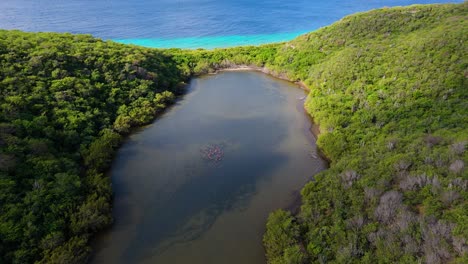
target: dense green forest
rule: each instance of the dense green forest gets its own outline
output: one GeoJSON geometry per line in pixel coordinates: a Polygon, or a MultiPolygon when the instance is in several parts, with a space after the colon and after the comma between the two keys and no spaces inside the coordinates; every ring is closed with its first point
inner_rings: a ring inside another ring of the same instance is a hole
{"type": "Polygon", "coordinates": [[[273,69],[285,69],[285,73],[291,80],[303,80],[311,89],[305,107],[320,126],[321,134],[318,139],[318,145],[331,160],[330,169],[320,174],[301,191],[303,201],[300,214],[295,217],[281,211],[270,215],[264,240],[269,263],[300,263],[304,262],[363,263],[468,263],[468,179],[466,146],[468,142],[468,22],[468,4],[464,3],[459,5],[419,6],[378,10],[348,17],[331,26],[299,38],[281,47],[275,59],[273,69]]]}
{"type": "Polygon", "coordinates": [[[83,35],[40,33],[35,34],[15,31],[0,31],[0,241],[0,263],[84,263],[90,251],[87,245],[91,234],[111,223],[110,204],[112,194],[109,178],[103,175],[119,142],[132,126],[138,126],[149,122],[172,101],[180,89],[180,81],[184,79],[173,60],[156,50],[133,47],[103,41],[83,35]]]}
{"type": "Polygon", "coordinates": [[[384,9],[349,16],[332,25],[302,36],[288,43],[214,50],[159,50],[123,45],[82,35],[0,31],[0,263],[81,263],[86,261],[90,253],[89,240],[94,233],[113,222],[110,215],[111,188],[109,179],[103,174],[122,138],[132,127],[148,123],[182,92],[181,86],[188,77],[240,65],[253,66],[279,77],[302,82],[311,89],[305,107],[320,127],[319,146],[331,162],[328,170],[319,174],[302,191],[302,208],[298,215],[280,210],[269,215],[264,241],[268,263],[427,263],[468,262],[468,173],[466,167],[468,160],[468,92],[467,3],[453,5],[431,5],[384,9]]]}

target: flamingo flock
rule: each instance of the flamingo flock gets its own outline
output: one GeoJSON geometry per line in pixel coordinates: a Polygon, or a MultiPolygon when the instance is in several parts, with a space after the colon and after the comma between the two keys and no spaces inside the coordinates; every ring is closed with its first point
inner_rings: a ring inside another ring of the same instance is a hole
{"type": "Polygon", "coordinates": [[[221,161],[224,156],[224,152],[221,145],[213,144],[212,145],[208,145],[202,148],[201,151],[202,158],[206,160],[211,161],[217,162],[221,161]]]}

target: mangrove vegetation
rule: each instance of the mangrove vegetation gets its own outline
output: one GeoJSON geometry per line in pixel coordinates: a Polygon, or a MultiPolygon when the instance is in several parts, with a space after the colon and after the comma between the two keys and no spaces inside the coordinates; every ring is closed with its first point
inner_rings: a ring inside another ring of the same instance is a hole
{"type": "Polygon", "coordinates": [[[381,9],[345,17],[334,24],[285,43],[211,50],[151,49],[105,41],[86,35],[0,31],[0,263],[86,263],[91,251],[89,241],[93,234],[112,223],[110,180],[104,173],[122,139],[134,127],[149,123],[183,92],[183,84],[189,77],[243,65],[253,67],[281,78],[302,83],[311,90],[304,107],[321,128],[317,144],[330,161],[330,168],[316,176],[302,191],[302,207],[297,215],[281,210],[272,213],[266,225],[264,243],[268,263],[468,263],[468,173],[466,167],[468,160],[468,92],[467,19],[468,5],[468,4],[426,5],[381,9]]]}

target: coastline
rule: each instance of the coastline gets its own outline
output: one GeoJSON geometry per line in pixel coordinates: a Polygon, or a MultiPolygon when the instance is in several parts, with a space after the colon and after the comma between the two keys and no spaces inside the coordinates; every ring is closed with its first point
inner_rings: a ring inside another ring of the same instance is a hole
{"type": "MultiPolygon", "coordinates": [[[[276,90],[282,94],[285,93],[288,98],[285,103],[285,107],[280,108],[280,112],[290,112],[294,113],[293,118],[295,121],[297,116],[301,116],[300,121],[297,125],[299,134],[297,135],[306,134],[307,141],[301,142],[305,153],[314,152],[314,145],[311,146],[305,142],[314,140],[313,135],[309,133],[310,121],[309,116],[307,112],[303,111],[303,106],[304,102],[302,96],[307,93],[297,89],[298,87],[288,82],[258,73],[251,70],[242,72],[240,68],[232,71],[238,71],[241,76],[247,76],[248,78],[266,80],[260,84],[265,84],[267,91],[276,90]],[[275,83],[280,85],[276,87],[275,83]]],[[[276,204],[270,211],[281,209],[291,208],[291,212],[299,213],[302,197],[300,191],[303,187],[303,184],[300,184],[290,191],[284,192],[285,198],[283,204],[276,204]]],[[[109,237],[114,227],[118,230],[119,224],[102,232],[93,242],[94,251],[90,263],[97,263],[106,258],[107,254],[101,254],[101,252],[106,252],[105,247],[107,237],[109,237]]],[[[325,161],[317,160],[317,157],[309,157],[303,161],[309,163],[310,169],[302,171],[300,175],[301,179],[304,178],[308,182],[315,173],[319,171],[328,169],[328,165],[325,161]],[[312,165],[316,163],[318,165],[312,165]]],[[[200,77],[194,76],[191,78],[197,83],[196,79],[217,79],[223,76],[230,76],[235,73],[223,73],[218,76],[211,74],[205,74],[200,77]]],[[[268,98],[268,94],[260,94],[257,100],[253,100],[253,105],[265,104],[261,98],[268,98]]],[[[238,87],[236,81],[240,78],[236,77],[235,79],[229,78],[219,82],[218,85],[226,85],[226,80],[230,81],[234,81],[234,88],[238,87]]],[[[184,94],[178,98],[182,99],[189,93],[191,89],[186,89],[184,94]]],[[[119,202],[113,204],[114,208],[122,208],[119,202]]],[[[119,212],[114,215],[116,220],[122,216],[119,212]]],[[[264,230],[262,227],[258,234],[263,236],[264,230]]],[[[273,188],[275,192],[283,189],[280,185],[279,188],[273,188]]],[[[275,108],[276,104],[267,103],[270,107],[275,108]]],[[[246,93],[240,93],[239,98],[243,98],[246,93]]],[[[121,188],[115,190],[117,195],[120,192],[121,188]]],[[[201,90],[194,85],[192,87],[195,90],[201,90]]],[[[226,101],[231,101],[233,98],[227,97],[226,101]]],[[[173,114],[170,120],[176,120],[173,114]]],[[[286,131],[290,131],[288,126],[285,126],[286,131]]],[[[274,92],[274,99],[278,95],[274,92]]],[[[263,255],[264,251],[257,251],[263,255]]],[[[246,113],[251,112],[247,108],[246,113]]],[[[226,108],[224,104],[220,107],[226,108]]],[[[213,109],[209,104],[207,107],[213,109]]],[[[191,87],[189,83],[186,87],[191,87]]],[[[214,89],[220,88],[215,86],[214,89]]],[[[269,112],[267,115],[272,116],[269,112]]],[[[158,122],[157,118],[154,122],[158,122]]],[[[293,133],[291,137],[295,137],[293,133]]],[[[223,71],[217,71],[220,73],[223,71]]],[[[261,219],[265,219],[263,216],[261,219]]],[[[294,181],[292,182],[299,183],[294,181]]]]}
{"type": "Polygon", "coordinates": [[[133,38],[128,39],[122,38],[110,38],[109,40],[124,44],[136,45],[149,48],[156,48],[165,49],[176,48],[194,50],[201,48],[207,50],[211,50],[245,46],[257,46],[274,43],[281,43],[291,41],[299,36],[318,29],[320,25],[306,29],[289,32],[272,33],[239,35],[222,35],[185,37],[151,38],[133,38]]]}
{"type": "MultiPolygon", "coordinates": [[[[263,73],[275,78],[289,82],[293,83],[305,91],[310,92],[311,89],[301,80],[297,81],[293,81],[288,78],[285,74],[279,74],[268,69],[269,68],[247,65],[235,65],[224,68],[216,69],[211,73],[206,73],[209,75],[213,75],[217,74],[221,72],[244,71],[254,71],[263,73]]],[[[306,115],[310,118],[311,124],[310,129],[309,127],[309,132],[313,134],[316,141],[321,133],[319,124],[315,122],[313,117],[310,114],[305,107],[305,104],[301,104],[304,110],[306,115]]],[[[327,161],[331,161],[327,158],[326,159],[327,161]]],[[[320,155],[323,157],[325,155],[320,155]]]]}
{"type": "MultiPolygon", "coordinates": [[[[460,160],[463,162],[463,157],[462,154],[456,154],[460,156],[454,156],[452,147],[459,144],[463,144],[463,127],[461,123],[457,124],[457,120],[453,118],[453,114],[452,115],[449,114],[452,112],[446,112],[433,105],[428,108],[428,101],[424,101],[422,97],[419,97],[411,101],[412,96],[403,96],[406,95],[406,91],[404,91],[404,87],[397,85],[389,84],[389,89],[393,89],[397,92],[401,91],[401,99],[403,102],[408,102],[409,107],[406,109],[400,108],[406,111],[416,113],[416,111],[413,111],[413,104],[415,110],[428,109],[440,114],[440,118],[445,120],[444,122],[437,122],[430,118],[424,119],[410,114],[408,117],[400,116],[391,119],[390,124],[376,118],[366,119],[368,116],[362,115],[364,118],[362,120],[372,120],[372,122],[361,123],[358,120],[355,123],[359,127],[355,129],[351,125],[343,128],[339,137],[330,137],[330,139],[327,138],[321,142],[324,149],[328,150],[330,145],[337,150],[345,149],[348,145],[351,150],[359,150],[360,147],[362,155],[354,155],[350,152],[343,151],[335,155],[334,152],[330,152],[330,156],[337,160],[341,159],[343,162],[338,165],[334,164],[321,152],[321,149],[317,148],[317,157],[319,155],[326,160],[329,161],[328,170],[330,170],[331,164],[334,171],[323,171],[324,178],[316,177],[322,185],[317,189],[303,187],[304,190],[312,190],[313,192],[304,192],[304,200],[303,203],[305,206],[312,206],[312,203],[307,203],[308,198],[313,197],[314,194],[319,202],[327,202],[328,198],[337,191],[332,188],[336,182],[333,182],[336,178],[337,182],[341,179],[339,177],[335,177],[340,170],[346,169],[345,167],[340,167],[341,164],[351,167],[355,172],[359,173],[359,177],[366,177],[365,179],[366,182],[369,179],[369,188],[385,188],[384,191],[396,191],[401,192],[397,185],[387,185],[385,181],[386,178],[394,177],[390,175],[392,170],[396,169],[391,166],[393,162],[398,165],[401,156],[401,161],[404,161],[410,160],[411,167],[404,170],[408,171],[408,173],[412,171],[418,171],[420,167],[426,170],[428,166],[436,167],[434,164],[426,164],[424,155],[429,148],[434,157],[441,156],[447,158],[444,160],[444,166],[437,167],[447,178],[446,181],[454,179],[457,180],[458,174],[463,173],[463,167],[461,172],[460,171],[454,171],[450,167],[451,163],[455,158],[457,163],[460,160]],[[383,140],[389,139],[389,142],[393,142],[395,137],[389,132],[405,131],[403,139],[399,140],[396,148],[393,147],[396,145],[392,143],[391,149],[385,149],[384,141],[378,141],[379,138],[383,140]],[[435,146],[424,144],[433,134],[444,139],[435,146]],[[420,137],[420,144],[407,144],[405,138],[420,137]],[[366,126],[371,129],[368,129],[365,131],[366,138],[363,140],[356,132],[361,127],[366,130],[366,126]],[[363,169],[369,167],[374,163],[375,165],[375,170],[363,169]],[[372,137],[373,131],[376,131],[376,135],[382,134],[380,137],[372,137]],[[408,156],[406,151],[412,151],[414,156],[408,156]],[[381,171],[384,179],[382,180],[378,172],[381,171]],[[386,125],[394,130],[387,130],[386,125]],[[427,139],[421,136],[427,134],[427,139]],[[337,143],[338,146],[335,147],[332,144],[337,143]],[[406,126],[407,124],[412,124],[412,126],[406,126]],[[373,122],[373,119],[380,122],[373,122]],[[418,151],[423,148],[424,151],[418,151]],[[384,153],[381,153],[381,150],[384,150],[384,153]],[[427,129],[427,127],[430,127],[430,130],[427,129]],[[416,99],[422,99],[417,101],[416,99]],[[395,127],[393,124],[397,124],[395,127]]],[[[408,80],[409,84],[415,84],[415,87],[418,87],[418,91],[415,92],[419,95],[420,89],[423,92],[428,91],[428,95],[438,98],[439,94],[435,93],[434,89],[431,89],[431,84],[429,81],[419,82],[423,77],[428,76],[455,84],[457,79],[454,76],[463,76],[463,71],[456,67],[445,73],[436,70],[434,67],[442,68],[452,62],[445,59],[446,52],[444,55],[442,47],[442,43],[435,43],[424,40],[424,34],[428,32],[436,37],[444,37],[447,44],[457,47],[449,52],[453,52],[453,55],[463,59],[463,54],[458,48],[462,42],[457,42],[455,38],[463,39],[463,35],[458,34],[458,27],[460,27],[460,16],[455,17],[456,14],[455,11],[449,14],[447,10],[438,11],[434,8],[434,10],[430,9],[430,11],[421,8],[413,9],[411,11],[399,14],[407,15],[409,20],[407,28],[404,23],[400,28],[409,30],[408,31],[397,32],[398,34],[394,34],[393,30],[388,39],[382,39],[382,41],[411,40],[407,37],[411,33],[414,39],[418,39],[425,45],[427,44],[427,49],[435,51],[435,54],[443,60],[433,63],[423,59],[419,68],[427,72],[421,73],[418,69],[412,70],[412,67],[406,72],[395,71],[395,78],[399,79],[404,79],[407,78],[407,74],[404,73],[414,73],[411,76],[414,80],[408,80]],[[422,27],[415,29],[411,27],[413,19],[419,21],[417,15],[424,14],[427,11],[428,15],[423,17],[435,25],[440,25],[435,29],[426,29],[426,23],[416,25],[422,25],[422,27]],[[436,13],[439,16],[437,19],[431,20],[431,14],[436,13]],[[442,27],[442,22],[450,22],[450,27],[442,27]],[[449,33],[454,35],[450,35],[447,37],[449,33]],[[448,19],[442,21],[441,19],[448,19]],[[426,65],[429,65],[427,68],[426,65]]],[[[320,90],[315,86],[311,85],[308,87],[303,81],[294,78],[289,79],[287,76],[296,76],[294,73],[295,69],[288,71],[281,68],[281,65],[276,65],[274,62],[270,62],[271,69],[263,66],[256,66],[250,63],[255,60],[247,59],[240,59],[235,61],[249,61],[243,65],[242,63],[236,64],[223,64],[225,61],[217,61],[215,56],[210,57],[212,60],[203,57],[201,59],[195,56],[187,62],[187,65],[184,64],[185,62],[180,63],[181,62],[168,58],[168,65],[161,64],[161,69],[159,64],[150,71],[157,73],[166,71],[163,70],[167,68],[167,74],[160,75],[161,79],[180,79],[180,82],[197,78],[199,76],[208,76],[212,74],[216,74],[223,71],[250,71],[251,72],[257,72],[268,75],[279,80],[283,80],[295,84],[305,91],[311,91],[312,86],[315,94],[316,90],[320,90]],[[194,68],[192,62],[210,62],[202,65],[200,67],[204,72],[203,74],[191,74],[194,68]],[[179,67],[181,65],[188,66],[182,70],[185,70],[179,74],[176,67],[179,67]],[[209,72],[205,71],[210,66],[209,72]],[[176,66],[172,69],[171,66],[176,66]],[[295,79],[296,81],[290,81],[295,79]]],[[[96,194],[101,201],[105,200],[105,207],[110,198],[112,210],[113,204],[112,186],[106,187],[109,183],[108,179],[103,178],[108,176],[100,171],[94,172],[89,174],[86,172],[88,170],[82,160],[78,164],[80,166],[80,176],[83,174],[82,178],[86,180],[86,185],[85,188],[79,188],[85,190],[84,197],[88,198],[92,206],[94,202],[91,194],[96,194]],[[100,179],[99,181],[93,179],[100,179]]],[[[100,227],[89,229],[87,227],[77,227],[84,232],[81,231],[78,233],[72,229],[66,229],[64,232],[67,232],[65,240],[60,240],[63,245],[54,248],[53,251],[44,251],[38,246],[38,256],[43,256],[49,258],[62,255],[56,255],[59,253],[62,254],[74,253],[75,251],[67,251],[70,245],[76,247],[76,250],[90,250],[84,247],[83,244],[73,244],[78,239],[81,241],[80,243],[87,243],[93,235],[97,233],[100,227]]],[[[350,116],[358,116],[359,113],[350,113],[345,111],[337,112],[336,110],[334,113],[332,108],[327,106],[317,107],[316,111],[307,111],[303,98],[296,100],[297,107],[299,111],[303,108],[309,119],[310,118],[311,124],[304,122],[304,131],[306,134],[308,131],[317,138],[321,135],[321,137],[329,135],[323,135],[328,133],[324,130],[324,134],[320,134],[320,126],[314,123],[313,115],[318,115],[320,111],[326,114],[336,114],[339,117],[344,116],[346,118],[350,116]]],[[[376,54],[378,58],[382,58],[383,62],[388,64],[382,64],[382,65],[389,65],[390,70],[398,66],[397,63],[406,63],[406,60],[402,62],[392,58],[392,53],[397,54],[398,49],[404,49],[410,47],[411,49],[413,42],[402,42],[400,46],[396,46],[395,49],[389,49],[388,54],[384,51],[384,53],[379,53],[378,50],[370,50],[371,52],[368,53],[363,53],[362,57],[355,58],[355,57],[345,58],[350,60],[337,60],[345,65],[359,65],[361,61],[357,59],[362,58],[363,59],[370,58],[376,54]],[[373,51],[375,54],[372,54],[373,51]]],[[[102,126],[100,129],[108,128],[120,134],[123,139],[116,146],[112,145],[112,151],[107,151],[109,153],[116,153],[121,144],[124,144],[124,140],[131,134],[138,133],[138,130],[145,129],[147,125],[156,122],[160,115],[172,107],[168,102],[166,109],[154,113],[154,118],[149,121],[146,124],[132,125],[127,132],[117,132],[109,122],[108,126],[102,126]]],[[[337,90],[338,99],[334,98],[329,99],[336,99],[335,101],[338,102],[347,100],[346,91],[340,88],[346,87],[346,83],[344,81],[341,83],[339,81],[345,74],[341,74],[336,69],[331,67],[336,64],[332,61],[340,57],[330,58],[329,71],[333,76],[339,85],[337,90]]],[[[38,43],[42,43],[42,40],[48,40],[51,43],[80,42],[88,39],[87,36],[75,37],[66,34],[60,41],[54,41],[57,37],[55,33],[37,33],[38,36],[44,34],[38,43]]],[[[462,101],[457,100],[464,95],[457,85],[455,87],[447,92],[447,100],[446,103],[453,107],[453,113],[457,113],[458,109],[463,110],[462,106],[461,107],[457,104],[462,101]]],[[[86,57],[91,57],[91,55],[95,54],[97,59],[106,58],[106,54],[118,54],[118,53],[110,53],[113,50],[117,50],[123,48],[113,44],[111,48],[102,50],[101,49],[106,47],[107,43],[102,43],[98,45],[95,45],[95,48],[89,50],[89,56],[86,57]]],[[[433,201],[441,200],[444,197],[435,196],[444,194],[442,189],[428,198],[429,200],[421,202],[422,200],[414,200],[416,210],[413,211],[423,218],[425,211],[423,210],[425,208],[425,204],[432,204],[433,201]]],[[[86,224],[86,220],[93,220],[95,216],[102,217],[112,216],[112,211],[106,211],[108,208],[102,209],[104,206],[101,207],[84,207],[84,209],[89,209],[94,212],[92,215],[88,214],[88,217],[82,217],[83,214],[79,215],[79,219],[86,224]]],[[[24,33],[23,39],[24,41],[13,41],[10,43],[6,42],[7,51],[11,46],[12,54],[16,54],[16,49],[18,49],[18,54],[24,49],[29,50],[30,47],[35,47],[34,45],[30,45],[15,46],[20,43],[26,43],[25,41],[32,41],[33,44],[37,39],[33,39],[32,37],[24,37],[27,35],[24,33]]],[[[96,64],[89,64],[90,66],[86,68],[102,70],[102,72],[109,72],[110,74],[114,74],[116,80],[120,80],[121,78],[117,78],[118,75],[123,73],[120,71],[122,69],[118,67],[99,68],[96,64]]],[[[373,75],[376,72],[366,68],[356,68],[357,76],[369,76],[379,80],[381,76],[377,74],[373,75]]],[[[382,100],[384,103],[389,102],[389,107],[376,108],[376,116],[378,116],[380,110],[383,116],[394,117],[394,113],[387,111],[388,109],[392,109],[388,95],[386,100],[382,100]]],[[[462,210],[461,205],[458,203],[460,200],[456,200],[456,201],[447,205],[447,208],[437,207],[434,210],[438,210],[439,213],[444,214],[447,210],[451,208],[454,210],[462,210]]],[[[65,69],[76,71],[81,76],[82,71],[85,79],[88,78],[86,72],[81,70],[81,65],[74,65],[75,59],[73,57],[65,57],[64,62],[68,62],[70,58],[73,65],[73,69],[65,69]]],[[[346,248],[348,240],[343,242],[333,240],[328,244],[324,242],[327,247],[335,245],[342,248],[346,248]]],[[[425,58],[424,53],[421,50],[416,50],[408,55],[411,60],[410,54],[414,58],[425,58]]],[[[343,201],[343,202],[352,201],[357,201],[352,196],[334,196],[338,201],[343,201]]],[[[183,100],[190,92],[189,90],[185,90],[179,94],[177,92],[176,100],[183,100]]],[[[421,222],[417,230],[413,232],[424,232],[429,226],[425,222],[421,222]]],[[[131,73],[121,75],[128,79],[137,78],[143,80],[145,73],[142,76],[135,75],[131,73]]],[[[355,51],[354,46],[343,44],[343,52],[348,52],[348,48],[353,52],[355,51]]],[[[158,52],[148,53],[148,58],[156,58],[162,54],[163,56],[165,53],[158,54],[158,52]]],[[[51,57],[51,60],[59,61],[64,58],[55,53],[51,57]]],[[[78,61],[84,61],[83,65],[87,65],[89,60],[85,61],[83,60],[82,53],[79,54],[76,57],[78,61]]],[[[8,60],[7,65],[18,65],[18,62],[23,60],[8,60]]],[[[15,38],[21,37],[21,34],[17,32],[6,32],[8,36],[10,33],[15,38]]],[[[320,80],[319,77],[314,77],[314,80],[303,77],[303,80],[311,80],[306,82],[310,84],[315,82],[315,80],[320,80]]],[[[376,254],[375,248],[364,248],[369,254],[376,254]]],[[[302,203],[300,191],[296,193],[298,197],[295,198],[298,200],[293,202],[302,203]]],[[[334,220],[327,213],[322,215],[324,220],[334,220]]],[[[47,80],[60,80],[60,75],[58,79],[53,76],[45,76],[47,80]]],[[[49,64],[43,63],[44,68],[51,71],[55,69],[49,67],[49,64]]],[[[363,209],[355,209],[357,215],[361,213],[365,216],[363,209]]],[[[308,230],[307,223],[300,223],[304,230],[308,230]]],[[[342,67],[344,73],[351,72],[352,69],[347,69],[347,67],[342,67]]],[[[333,42],[331,46],[339,49],[342,47],[333,42]]],[[[334,27],[330,27],[330,34],[334,35],[335,29],[334,27]]],[[[148,66],[157,61],[147,59],[148,66]]],[[[97,109],[107,113],[107,108],[104,107],[97,109]]],[[[161,89],[168,89],[172,87],[171,85],[169,88],[164,85],[162,82],[161,89]]],[[[85,42],[92,45],[100,40],[85,42]]],[[[364,36],[375,33],[373,31],[362,33],[365,34],[364,36]]],[[[41,75],[33,71],[31,73],[33,77],[35,74],[41,78],[41,75]]],[[[64,103],[74,103],[72,100],[64,100],[64,103]]],[[[144,109],[136,104],[135,110],[144,109]]],[[[35,103],[35,101],[26,100],[24,103],[35,103]]],[[[112,154],[110,162],[114,162],[115,157],[112,154]]],[[[335,210],[334,204],[329,207],[330,210],[335,210]]],[[[322,128],[324,123],[329,119],[325,118],[322,121],[322,128]]],[[[265,60],[261,59],[259,65],[263,65],[262,63],[265,63],[265,60]]],[[[12,245],[12,248],[16,247],[16,244],[6,241],[12,245]]],[[[48,137],[48,139],[54,140],[59,137],[48,137]]],[[[136,47],[128,48],[131,55],[131,49],[135,49],[136,54],[136,47]]],[[[159,83],[156,86],[155,91],[159,91],[159,83]]],[[[47,101],[49,97],[48,94],[54,95],[47,90],[47,101]]],[[[463,223],[460,221],[454,220],[454,225],[458,223],[463,223]]],[[[334,227],[331,225],[323,224],[324,227],[334,227]]],[[[383,14],[391,14],[385,10],[382,11],[383,14]]],[[[373,210],[375,206],[368,207],[368,210],[373,210]]],[[[73,256],[75,258],[82,258],[82,255],[73,256]]],[[[98,96],[95,99],[99,101],[102,96],[98,96]]],[[[311,47],[305,46],[304,49],[306,51],[311,47]]],[[[33,69],[39,69],[40,71],[42,68],[41,67],[34,67],[33,69]]],[[[79,49],[70,49],[72,53],[79,49]]],[[[367,206],[364,200],[362,208],[367,206]]],[[[421,255],[414,256],[421,259],[423,256],[421,255]]],[[[342,34],[337,34],[337,38],[342,37],[342,34]]],[[[373,36],[368,43],[373,43],[373,36]]],[[[235,53],[232,56],[231,53],[228,53],[232,57],[238,55],[235,53]]],[[[36,61],[32,60],[28,62],[33,64],[36,61]]],[[[356,19],[356,23],[361,23],[359,19],[356,19]]],[[[107,61],[111,61],[110,59],[105,59],[104,65],[107,61]]],[[[129,89],[133,89],[133,85],[129,85],[129,89]]],[[[349,220],[345,218],[339,219],[344,221],[349,220]]],[[[168,54],[172,54],[173,51],[169,50],[168,54]]],[[[415,194],[420,195],[419,189],[415,194]]],[[[108,225],[109,228],[112,228],[112,223],[108,225]]],[[[34,78],[27,79],[34,82],[34,78]]],[[[179,55],[185,58],[186,54],[179,55]]],[[[81,209],[81,200],[78,202],[81,209]]],[[[308,100],[316,98],[311,96],[308,100]]],[[[52,118],[48,121],[55,122],[52,118]]],[[[297,212],[294,212],[294,217],[296,217],[297,212]]],[[[408,64],[414,63],[408,60],[408,64]]],[[[13,88],[13,96],[16,96],[13,88]]],[[[453,249],[447,249],[453,253],[453,249]]],[[[107,94],[100,91],[104,96],[107,94]]],[[[447,238],[447,241],[450,241],[451,238],[447,238]]],[[[35,177],[42,174],[33,175],[35,177]]],[[[421,190],[421,195],[425,195],[421,190]]],[[[380,65],[377,62],[376,67],[380,65]]],[[[84,97],[81,93],[79,96],[84,97]]],[[[360,35],[356,35],[356,37],[360,37],[360,35]]],[[[444,93],[446,91],[441,88],[444,93]]],[[[46,90],[38,92],[46,92],[46,90]]],[[[95,118],[99,118],[102,114],[95,118]]],[[[20,76],[20,79],[25,76],[20,76]]],[[[70,192],[71,196],[74,193],[70,192]]],[[[89,221],[88,222],[93,224],[93,222],[89,221]]],[[[349,232],[345,229],[344,232],[349,232]]],[[[451,247],[451,242],[448,244],[451,247]]],[[[41,49],[44,47],[37,47],[41,49]]],[[[32,52],[30,54],[37,54],[32,52]]],[[[107,85],[107,78],[105,84],[107,85]]],[[[77,138],[81,140],[82,137],[77,138]]],[[[395,20],[396,23],[399,19],[395,20]]],[[[24,84],[27,86],[29,83],[24,84]]],[[[114,121],[112,118],[109,120],[114,121]]],[[[363,186],[359,185],[358,188],[363,186]]],[[[408,201],[413,202],[411,199],[408,201]]],[[[380,18],[384,18],[382,15],[380,18]]],[[[349,32],[345,30],[343,32],[349,32]]],[[[8,38],[4,39],[8,41],[8,38]]],[[[70,47],[73,47],[72,43],[70,47]]],[[[175,50],[174,53],[178,53],[175,50]]],[[[17,71],[21,75],[21,72],[17,71]]],[[[297,75],[297,76],[303,76],[303,75],[297,75]]],[[[403,196],[405,199],[409,199],[403,196]]],[[[69,255],[63,255],[65,257],[69,255]]],[[[394,256],[396,258],[400,256],[394,256]]],[[[128,60],[129,63],[132,61],[128,60]]],[[[122,62],[127,62],[122,60],[122,62]]],[[[453,64],[458,66],[458,64],[453,64]]],[[[14,76],[13,72],[11,74],[14,76]]],[[[16,97],[11,97],[15,99],[16,97]]],[[[352,208],[350,208],[350,213],[352,208]]],[[[3,256],[0,257],[1,260],[3,256]]],[[[24,66],[27,68],[27,65],[24,66]]],[[[324,95],[327,95],[325,92],[324,95]]],[[[446,186],[443,186],[444,189],[446,186]]],[[[306,210],[303,211],[303,214],[306,210]]]]}
{"type": "Polygon", "coordinates": [[[275,78],[291,82],[297,85],[302,89],[306,91],[310,91],[310,89],[304,82],[300,81],[293,81],[290,79],[284,74],[279,74],[268,69],[269,68],[247,65],[234,65],[236,66],[231,66],[224,68],[216,69],[215,72],[208,74],[217,74],[218,72],[229,71],[254,71],[261,72],[265,74],[269,75],[275,78]]]}
{"type": "MultiPolygon", "coordinates": [[[[210,73],[202,74],[203,75],[215,75],[221,72],[253,71],[262,73],[278,79],[282,80],[296,84],[299,88],[309,92],[310,88],[302,81],[293,81],[288,78],[283,74],[278,74],[272,71],[265,67],[261,67],[248,65],[235,65],[224,68],[215,69],[215,71],[210,73]]],[[[319,124],[314,121],[314,119],[305,107],[305,103],[300,103],[305,115],[307,116],[310,122],[310,126],[304,129],[304,133],[310,133],[316,142],[320,134],[320,128],[319,124]]],[[[297,215],[300,212],[302,203],[302,196],[300,190],[297,190],[292,193],[293,201],[287,206],[281,209],[291,212],[293,215],[297,215]]],[[[317,155],[327,163],[325,170],[329,169],[331,161],[323,152],[317,145],[317,155]]],[[[311,177],[310,181],[315,181],[315,177],[311,177]]]]}

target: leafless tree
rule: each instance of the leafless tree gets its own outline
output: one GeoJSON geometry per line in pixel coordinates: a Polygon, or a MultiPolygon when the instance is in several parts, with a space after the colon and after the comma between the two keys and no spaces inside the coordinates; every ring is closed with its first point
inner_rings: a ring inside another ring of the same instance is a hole
{"type": "Polygon", "coordinates": [[[412,164],[410,161],[402,160],[401,160],[394,165],[394,166],[397,171],[407,171],[412,164]]]}
{"type": "Polygon", "coordinates": [[[385,231],[383,231],[380,227],[376,232],[372,232],[367,235],[367,237],[368,241],[372,243],[375,247],[376,246],[378,242],[384,239],[385,239],[385,231]]]}
{"type": "Polygon", "coordinates": [[[415,255],[416,254],[420,251],[420,246],[416,240],[411,236],[407,234],[403,236],[401,240],[404,245],[404,252],[407,254],[415,255]]]}
{"type": "Polygon", "coordinates": [[[441,184],[438,177],[437,176],[433,176],[431,179],[431,183],[432,187],[431,191],[435,194],[439,192],[441,188],[441,184]]]}
{"type": "Polygon", "coordinates": [[[363,216],[359,215],[347,220],[347,226],[352,229],[357,230],[361,229],[365,222],[363,216]]]}
{"type": "Polygon", "coordinates": [[[427,135],[424,139],[424,140],[429,147],[431,147],[438,144],[442,141],[442,138],[437,136],[431,135],[427,135]]]}
{"type": "Polygon", "coordinates": [[[417,216],[412,212],[406,209],[404,209],[399,212],[395,220],[395,226],[397,226],[399,230],[400,231],[404,231],[408,229],[411,225],[417,222],[417,216]]]}
{"type": "Polygon", "coordinates": [[[448,187],[451,188],[455,188],[457,187],[464,191],[466,191],[468,188],[468,180],[465,180],[461,178],[455,178],[457,179],[453,179],[451,183],[449,183],[448,187]]]}
{"type": "Polygon", "coordinates": [[[374,215],[379,221],[384,223],[388,223],[393,220],[398,210],[401,208],[402,204],[402,194],[397,191],[392,190],[385,193],[381,196],[379,204],[375,210],[374,215]]]}
{"type": "Polygon", "coordinates": [[[468,246],[466,242],[466,239],[462,237],[454,237],[453,240],[453,245],[454,249],[458,254],[459,256],[463,256],[463,255],[468,253],[468,246]]]}
{"type": "Polygon", "coordinates": [[[436,167],[440,168],[446,166],[446,162],[447,163],[443,158],[439,157],[435,162],[436,167]]]}
{"type": "Polygon", "coordinates": [[[430,264],[446,263],[451,257],[450,251],[445,246],[446,242],[451,243],[451,232],[454,224],[447,223],[437,220],[432,219],[427,223],[422,223],[422,227],[423,249],[426,262],[430,264]]]}
{"type": "Polygon", "coordinates": [[[370,188],[366,187],[365,189],[364,187],[364,193],[366,201],[368,201],[369,202],[374,200],[381,195],[382,191],[374,188],[370,188]]]}
{"type": "Polygon", "coordinates": [[[387,147],[389,150],[393,150],[396,146],[396,142],[397,144],[396,140],[391,140],[387,143],[387,147]]]}
{"type": "Polygon", "coordinates": [[[465,151],[466,145],[466,141],[462,141],[464,142],[457,142],[451,145],[450,148],[453,153],[457,155],[462,155],[465,151]]]}
{"type": "Polygon", "coordinates": [[[440,183],[437,176],[429,177],[425,174],[420,174],[422,175],[412,176],[407,176],[403,178],[400,182],[399,186],[402,190],[406,191],[411,190],[417,190],[422,188],[426,186],[427,185],[431,185],[435,188],[434,192],[440,188],[440,183]]]}
{"type": "Polygon", "coordinates": [[[443,192],[441,196],[441,200],[445,206],[449,206],[450,205],[455,201],[457,200],[461,197],[459,193],[453,190],[450,190],[443,192]]]}
{"type": "Polygon", "coordinates": [[[455,160],[454,162],[450,164],[449,169],[451,171],[456,174],[458,174],[462,172],[464,168],[464,162],[461,160],[455,160]]]}
{"type": "Polygon", "coordinates": [[[341,174],[341,177],[342,183],[345,189],[347,189],[351,187],[355,181],[357,181],[360,177],[360,176],[356,171],[352,170],[347,170],[341,174]]]}

